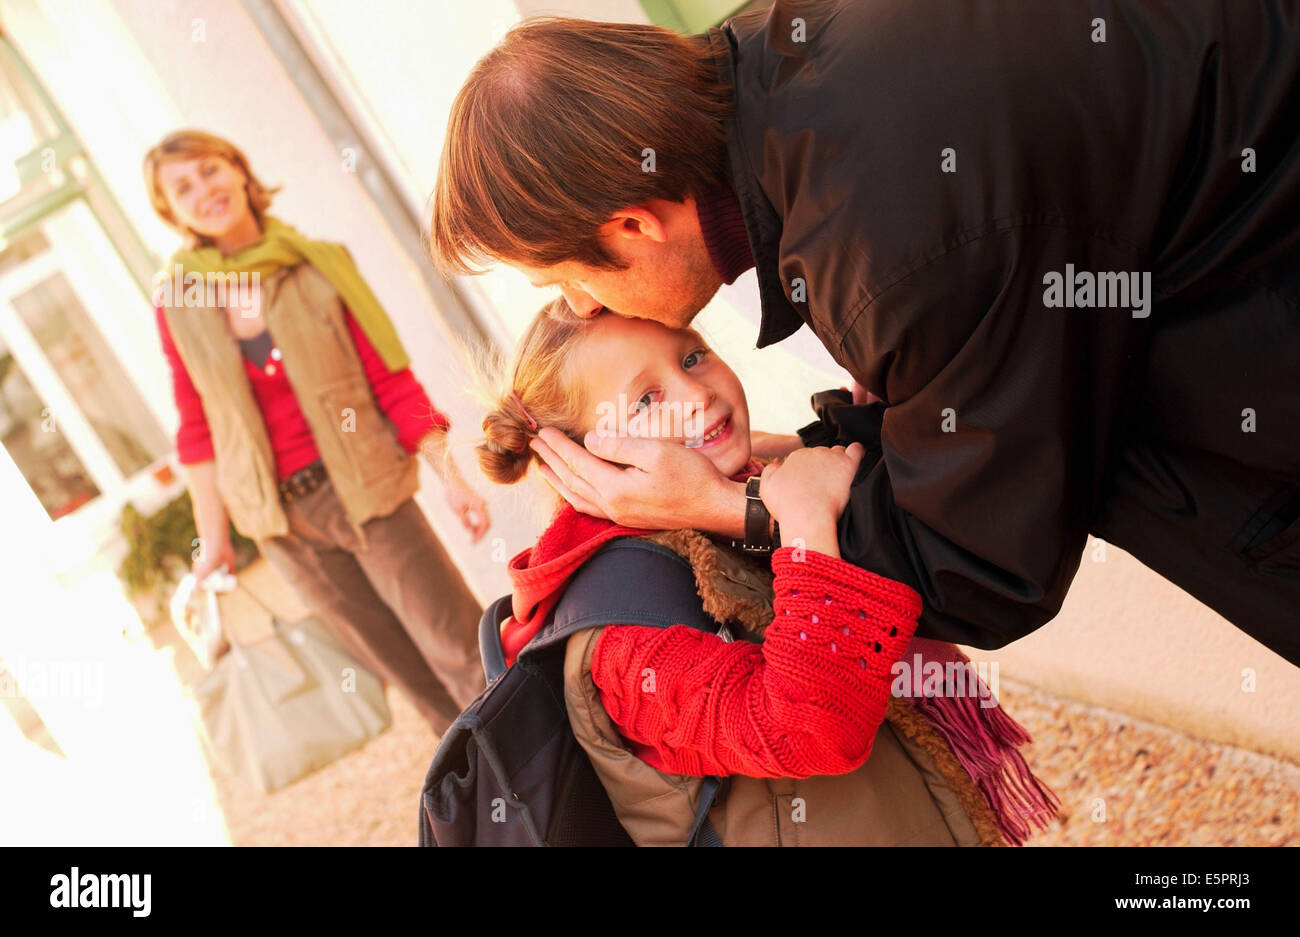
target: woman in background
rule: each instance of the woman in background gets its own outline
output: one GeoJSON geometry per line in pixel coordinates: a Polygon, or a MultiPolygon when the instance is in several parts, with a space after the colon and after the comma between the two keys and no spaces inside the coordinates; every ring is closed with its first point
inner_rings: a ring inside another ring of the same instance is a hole
{"type": "Polygon", "coordinates": [[[477,542],[490,525],[484,501],[464,481],[444,448],[449,421],[433,407],[414,375],[394,327],[341,244],[311,240],[266,212],[276,190],[263,187],[240,150],[227,140],[193,129],[169,134],[144,156],[144,176],[153,207],[187,242],[167,263],[166,276],[174,288],[156,294],[157,320],[181,417],[176,446],[191,495],[202,548],[192,570],[200,579],[221,566],[234,567],[227,521],[256,542],[264,557],[364,663],[404,690],[439,735],[484,686],[475,633],[482,609],[413,499],[418,486],[418,449],[443,480],[447,502],[477,542]],[[193,274],[234,285],[246,273],[252,286],[229,295],[213,289],[181,291],[193,274]]]}

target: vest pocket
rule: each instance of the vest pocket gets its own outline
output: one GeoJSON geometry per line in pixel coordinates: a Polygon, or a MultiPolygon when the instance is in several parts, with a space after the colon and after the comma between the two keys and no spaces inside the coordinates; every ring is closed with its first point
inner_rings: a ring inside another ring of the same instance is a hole
{"type": "Polygon", "coordinates": [[[330,435],[340,451],[352,480],[364,486],[385,481],[404,471],[410,455],[397,441],[397,436],[375,404],[367,379],[362,375],[359,379],[348,378],[335,382],[321,390],[318,395],[322,410],[323,421],[329,424],[330,435]]]}

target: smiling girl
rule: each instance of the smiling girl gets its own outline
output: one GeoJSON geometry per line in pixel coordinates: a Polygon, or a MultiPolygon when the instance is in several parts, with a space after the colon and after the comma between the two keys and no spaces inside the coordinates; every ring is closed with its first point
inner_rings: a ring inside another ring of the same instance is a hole
{"type": "Polygon", "coordinates": [[[835,529],[865,449],[862,445],[794,449],[781,463],[754,460],[746,398],[737,377],[695,332],[604,312],[585,320],[566,313],[559,300],[542,311],[524,335],[497,407],[485,417],[479,465],[492,481],[508,484],[523,478],[535,456],[528,443],[541,426],[554,426],[576,440],[621,420],[629,434],[675,439],[702,452],[725,475],[739,481],[761,473],[760,496],[779,528],[780,547],[758,560],[695,530],[645,532],[579,513],[563,501],[537,543],[510,560],[513,614],[502,625],[501,640],[507,664],[541,631],[575,573],[608,541],[636,536],[670,548],[693,566],[698,603],[719,626],[715,634],[680,625],[664,628],[619,623],[615,614],[568,638],[564,683],[570,726],[590,758],[624,827],[637,844],[683,843],[692,818],[675,792],[690,778],[728,776],[727,794],[708,815],[723,844],[896,844],[972,845],[1020,842],[1055,810],[1052,796],[1035,780],[1016,750],[1028,737],[996,706],[981,713],[962,700],[910,701],[891,695],[891,668],[905,654],[922,653],[928,660],[964,660],[954,646],[913,639],[922,600],[913,589],[840,560],[835,529]],[[801,816],[796,801],[817,806],[801,816]]]}

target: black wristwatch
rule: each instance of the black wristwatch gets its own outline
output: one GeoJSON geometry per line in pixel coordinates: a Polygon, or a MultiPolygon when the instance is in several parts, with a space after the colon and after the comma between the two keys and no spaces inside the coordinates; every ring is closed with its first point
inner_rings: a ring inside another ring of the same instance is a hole
{"type": "Polygon", "coordinates": [[[746,502],[745,531],[743,541],[731,540],[732,547],[748,553],[766,554],[780,546],[779,535],[779,525],[774,523],[759,494],[760,476],[750,476],[746,484],[746,502]]]}

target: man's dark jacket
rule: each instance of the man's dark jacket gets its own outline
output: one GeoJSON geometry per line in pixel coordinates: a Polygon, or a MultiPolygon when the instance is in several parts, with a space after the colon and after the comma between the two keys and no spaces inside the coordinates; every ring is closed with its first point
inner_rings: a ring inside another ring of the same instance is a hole
{"type": "Polygon", "coordinates": [[[848,0],[790,3],[732,19],[703,38],[737,98],[728,151],[762,290],[761,348],[808,324],[840,364],[885,403],[859,409],[822,396],[822,425],[842,442],[863,435],[883,456],[864,461],[839,531],[846,559],[917,588],[926,601],[920,633],[987,649],[1031,633],[1058,613],[1090,533],[1129,552],[1292,662],[1300,663],[1300,2],[1244,0],[848,0]],[[1089,307],[1099,296],[1075,295],[1073,308],[1049,304],[1050,274],[1064,275],[1149,272],[1155,297],[1147,309],[1089,307]]]}

